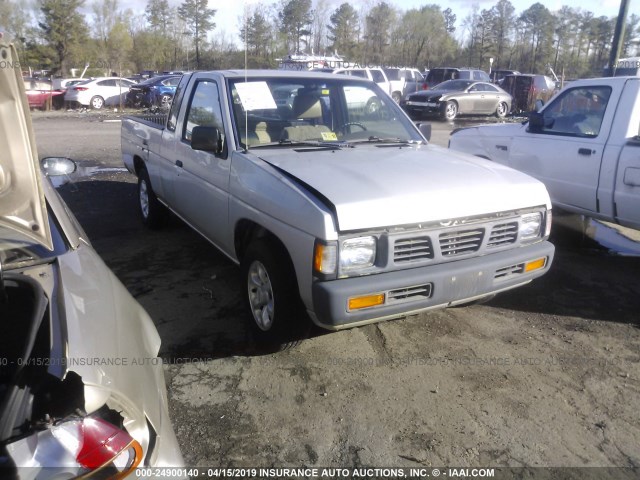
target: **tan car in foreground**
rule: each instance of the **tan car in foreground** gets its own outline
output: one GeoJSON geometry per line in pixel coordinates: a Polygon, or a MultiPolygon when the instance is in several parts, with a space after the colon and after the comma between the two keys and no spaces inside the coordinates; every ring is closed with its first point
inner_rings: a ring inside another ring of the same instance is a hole
{"type": "MultiPolygon", "coordinates": [[[[144,478],[136,468],[148,466],[181,466],[183,462],[168,414],[166,393],[161,360],[157,357],[161,340],[151,319],[102,261],[90,245],[86,236],[49,181],[41,174],[24,87],[18,69],[2,68],[0,72],[0,142],[3,154],[0,158],[0,403],[0,467],[3,478],[38,479],[94,478],[93,474],[100,469],[100,478],[144,478]]],[[[44,168],[53,173],[70,173],[76,168],[70,159],[51,158],[44,160],[44,168]]],[[[0,44],[0,53],[10,66],[18,61],[12,45],[0,44]]]]}

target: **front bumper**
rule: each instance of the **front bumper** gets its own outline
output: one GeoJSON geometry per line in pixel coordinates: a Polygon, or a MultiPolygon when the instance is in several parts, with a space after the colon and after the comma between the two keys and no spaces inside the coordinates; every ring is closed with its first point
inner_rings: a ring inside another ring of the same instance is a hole
{"type": "Polygon", "coordinates": [[[380,274],[313,283],[312,291],[314,312],[308,312],[316,324],[326,329],[335,330],[402,316],[433,308],[450,306],[470,301],[523,285],[547,272],[552,264],[555,247],[550,243],[545,241],[533,245],[484,256],[380,274]],[[384,292],[386,300],[384,305],[351,311],[347,307],[349,298],[384,292]],[[540,258],[546,259],[544,267],[528,272],[524,271],[524,264],[540,258]]]}
{"type": "Polygon", "coordinates": [[[438,101],[430,102],[417,102],[408,100],[401,103],[401,107],[410,115],[420,115],[437,114],[441,113],[442,107],[442,103],[438,101]]]}

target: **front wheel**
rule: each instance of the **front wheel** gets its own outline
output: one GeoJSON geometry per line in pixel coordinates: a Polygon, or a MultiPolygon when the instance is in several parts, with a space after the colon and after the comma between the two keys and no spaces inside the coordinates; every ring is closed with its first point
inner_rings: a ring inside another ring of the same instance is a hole
{"type": "Polygon", "coordinates": [[[443,109],[442,115],[445,120],[454,120],[456,117],[458,113],[458,106],[456,102],[452,101],[447,101],[443,109]]]}
{"type": "Polygon", "coordinates": [[[138,202],[140,214],[143,224],[152,229],[158,229],[166,223],[168,213],[166,207],[158,200],[151,186],[148,173],[146,169],[142,168],[138,175],[138,202]]]}
{"type": "Polygon", "coordinates": [[[507,115],[508,111],[508,107],[506,103],[501,101],[498,105],[495,113],[498,118],[503,118],[507,115]]]}
{"type": "Polygon", "coordinates": [[[260,343],[281,349],[293,347],[308,335],[311,324],[303,311],[297,291],[296,277],[288,256],[276,242],[261,238],[249,245],[241,263],[245,294],[245,304],[252,330],[260,343]]]}

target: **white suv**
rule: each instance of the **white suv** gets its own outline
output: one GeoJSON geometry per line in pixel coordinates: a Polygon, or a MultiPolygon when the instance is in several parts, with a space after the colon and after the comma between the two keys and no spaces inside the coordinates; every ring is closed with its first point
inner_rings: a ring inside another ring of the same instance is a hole
{"type": "Polygon", "coordinates": [[[337,74],[348,75],[356,77],[368,79],[378,84],[387,94],[391,95],[391,85],[388,78],[383,69],[377,67],[371,68],[365,67],[367,68],[343,68],[334,70],[332,73],[337,74]]]}

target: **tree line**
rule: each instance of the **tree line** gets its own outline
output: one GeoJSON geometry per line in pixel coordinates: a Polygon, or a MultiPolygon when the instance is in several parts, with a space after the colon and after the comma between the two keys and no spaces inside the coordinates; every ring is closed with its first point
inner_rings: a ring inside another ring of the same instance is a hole
{"type": "MultiPolygon", "coordinates": [[[[385,1],[363,0],[359,3],[345,2],[337,6],[329,0],[285,0],[248,6],[232,28],[221,31],[216,24],[216,10],[209,7],[208,0],[184,0],[176,7],[169,6],[168,0],[149,0],[142,14],[123,7],[118,0],[95,0],[87,6],[84,0],[37,0],[33,3],[24,3],[19,0],[0,0],[0,28],[16,43],[23,66],[67,76],[72,68],[81,69],[88,64],[88,75],[105,75],[113,72],[125,75],[145,70],[162,71],[243,68],[246,60],[249,68],[275,68],[280,59],[292,53],[338,54],[351,63],[408,66],[421,69],[442,66],[464,66],[488,69],[492,58],[492,69],[510,69],[534,73],[546,73],[549,67],[569,78],[600,75],[608,60],[616,17],[596,16],[589,11],[567,5],[553,12],[539,2],[518,13],[510,0],[499,0],[493,7],[480,10],[476,5],[468,16],[460,20],[453,10],[435,4],[404,10],[385,1]]],[[[640,16],[632,13],[627,20],[622,57],[637,55],[640,48],[640,16]]]]}

